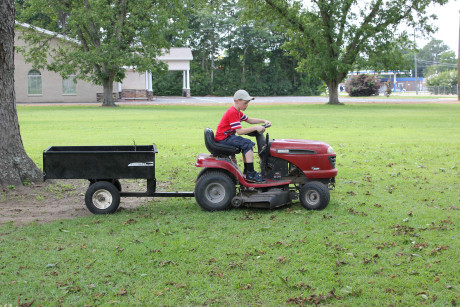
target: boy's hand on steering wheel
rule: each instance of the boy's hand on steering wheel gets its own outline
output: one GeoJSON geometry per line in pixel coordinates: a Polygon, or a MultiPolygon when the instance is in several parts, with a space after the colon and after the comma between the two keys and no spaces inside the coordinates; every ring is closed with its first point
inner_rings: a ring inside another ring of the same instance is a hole
{"type": "Polygon", "coordinates": [[[263,126],[256,126],[256,131],[260,132],[258,133],[263,133],[265,131],[265,127],[263,126]]]}

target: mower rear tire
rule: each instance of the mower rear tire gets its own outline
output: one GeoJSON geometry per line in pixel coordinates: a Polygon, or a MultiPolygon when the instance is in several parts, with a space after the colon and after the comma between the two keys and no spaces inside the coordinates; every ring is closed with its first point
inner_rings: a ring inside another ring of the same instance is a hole
{"type": "Polygon", "coordinates": [[[88,189],[85,196],[85,203],[89,211],[95,214],[108,214],[113,213],[117,210],[120,203],[120,192],[116,186],[110,182],[106,181],[99,181],[90,185],[88,189]]]}
{"type": "Polygon", "coordinates": [[[230,209],[232,207],[231,202],[236,193],[235,192],[235,186],[233,181],[226,173],[219,171],[208,171],[200,176],[197,180],[194,193],[195,194],[195,198],[200,207],[207,211],[221,211],[230,209]]]}
{"type": "Polygon", "coordinates": [[[310,210],[320,210],[325,209],[328,204],[330,200],[330,193],[328,187],[324,184],[320,182],[315,181],[305,184],[300,190],[299,197],[302,205],[305,209],[310,210]]]}

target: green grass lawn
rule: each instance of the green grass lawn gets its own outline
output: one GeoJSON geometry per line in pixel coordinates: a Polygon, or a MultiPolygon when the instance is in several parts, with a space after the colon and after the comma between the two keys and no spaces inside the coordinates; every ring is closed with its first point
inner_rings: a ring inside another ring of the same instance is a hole
{"type": "MultiPolygon", "coordinates": [[[[272,120],[269,137],[323,140],[333,146],[337,154],[338,173],[336,190],[332,192],[330,205],[324,211],[305,211],[298,201],[291,206],[272,211],[242,208],[224,212],[206,213],[191,199],[153,199],[136,209],[105,216],[93,216],[38,225],[18,226],[7,224],[0,226],[0,306],[34,301],[34,305],[155,305],[234,305],[241,306],[258,305],[321,304],[347,306],[411,306],[423,304],[437,306],[455,305],[460,302],[459,230],[460,188],[460,105],[423,105],[254,105],[245,112],[250,116],[272,120]]],[[[52,145],[105,145],[156,144],[159,150],[156,160],[157,181],[165,182],[170,190],[192,190],[199,170],[194,167],[196,154],[206,151],[203,139],[204,127],[214,128],[227,106],[125,106],[117,108],[83,107],[18,107],[23,142],[27,152],[41,169],[43,150],[52,145]]]]}

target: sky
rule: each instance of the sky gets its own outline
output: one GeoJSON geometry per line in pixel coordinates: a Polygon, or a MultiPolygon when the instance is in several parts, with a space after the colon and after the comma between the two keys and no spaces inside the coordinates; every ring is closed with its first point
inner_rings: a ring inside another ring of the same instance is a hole
{"type": "MultiPolygon", "coordinates": [[[[460,16],[459,12],[460,8],[460,1],[456,0],[449,0],[449,2],[443,6],[431,6],[427,11],[428,14],[435,14],[438,16],[438,20],[434,21],[434,24],[439,28],[437,33],[431,34],[433,38],[442,40],[445,44],[449,46],[451,50],[455,52],[458,57],[459,45],[459,32],[460,16]]],[[[427,44],[431,39],[424,40],[418,38],[417,43],[418,48],[420,48],[427,44]]]]}

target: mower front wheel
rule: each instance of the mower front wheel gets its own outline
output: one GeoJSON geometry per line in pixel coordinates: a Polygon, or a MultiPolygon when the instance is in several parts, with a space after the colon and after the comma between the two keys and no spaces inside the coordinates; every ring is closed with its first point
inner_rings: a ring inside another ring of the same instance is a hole
{"type": "Polygon", "coordinates": [[[304,185],[300,190],[299,197],[302,205],[305,209],[310,210],[321,210],[325,208],[328,204],[330,200],[330,193],[328,187],[324,184],[320,182],[311,182],[304,185]]]}
{"type": "Polygon", "coordinates": [[[223,172],[217,171],[210,171],[201,175],[197,180],[194,193],[196,201],[204,210],[211,211],[221,211],[230,209],[232,200],[235,195],[235,186],[232,179],[228,175],[223,172]]]}

